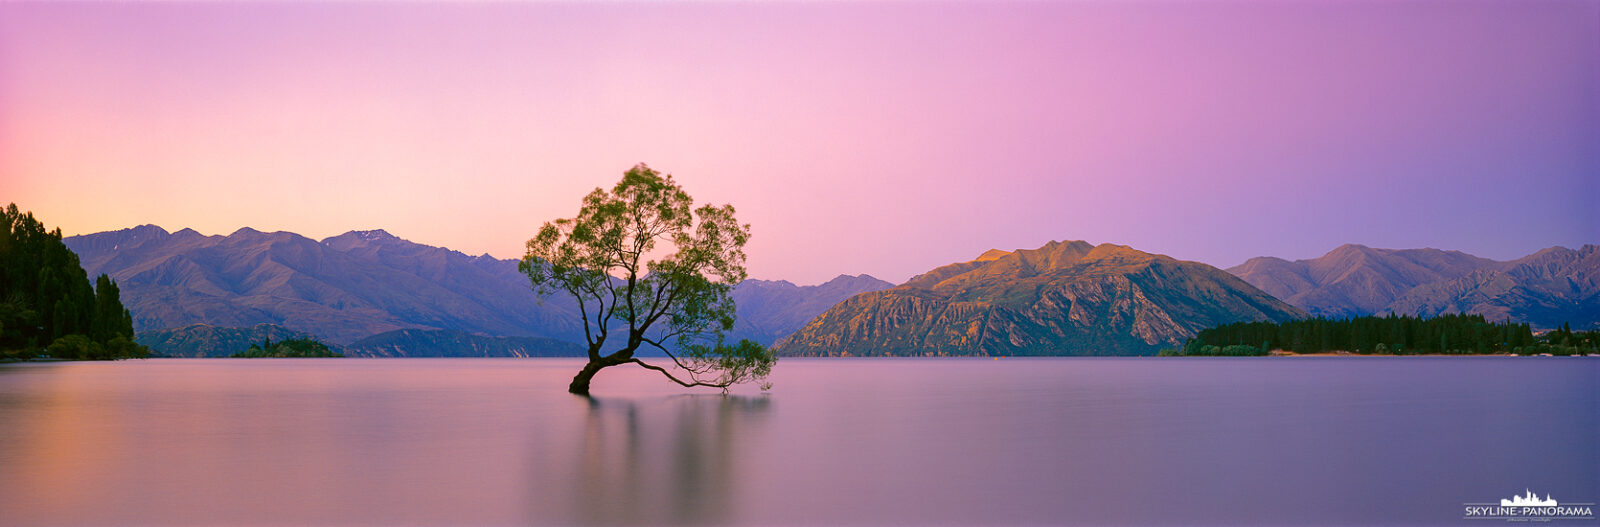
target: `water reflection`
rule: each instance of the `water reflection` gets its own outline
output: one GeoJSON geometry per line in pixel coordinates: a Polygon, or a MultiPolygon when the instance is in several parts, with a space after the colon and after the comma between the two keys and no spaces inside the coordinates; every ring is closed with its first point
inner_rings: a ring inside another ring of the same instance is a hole
{"type": "Polygon", "coordinates": [[[1017,525],[1460,524],[1460,502],[1520,492],[1523,484],[1564,497],[1598,496],[1600,361],[1472,358],[1306,360],[792,360],[774,375],[779,387],[770,398],[688,394],[646,370],[615,372],[597,400],[572,397],[563,391],[579,362],[566,359],[473,359],[217,361],[205,359],[0,366],[0,525],[683,525],[1017,525]]]}
{"type": "Polygon", "coordinates": [[[755,479],[739,477],[739,462],[752,447],[764,442],[771,401],[765,396],[686,395],[652,400],[586,398],[588,409],[582,432],[582,442],[573,489],[576,521],[586,524],[697,524],[728,523],[734,518],[742,489],[738,483],[755,479]]]}

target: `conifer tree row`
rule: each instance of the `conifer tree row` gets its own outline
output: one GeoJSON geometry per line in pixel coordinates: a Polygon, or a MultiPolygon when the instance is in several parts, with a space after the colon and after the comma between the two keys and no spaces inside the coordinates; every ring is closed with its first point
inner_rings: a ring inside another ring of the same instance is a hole
{"type": "Polygon", "coordinates": [[[1203,330],[1185,344],[1180,355],[1260,355],[1274,349],[1305,353],[1344,351],[1366,354],[1438,354],[1547,353],[1560,355],[1600,353],[1594,332],[1574,332],[1566,325],[1539,338],[1535,337],[1528,323],[1490,322],[1481,315],[1451,314],[1428,319],[1406,316],[1372,316],[1341,319],[1314,318],[1281,322],[1240,322],[1203,330]]]}
{"type": "Polygon", "coordinates": [[[131,315],[120,301],[120,290],[111,277],[101,274],[92,285],[76,254],[63,244],[60,229],[49,230],[30,213],[22,213],[14,203],[0,211],[0,221],[5,227],[0,233],[0,358],[31,358],[41,355],[70,359],[115,359],[147,356],[149,351],[135,343],[131,315]]]}

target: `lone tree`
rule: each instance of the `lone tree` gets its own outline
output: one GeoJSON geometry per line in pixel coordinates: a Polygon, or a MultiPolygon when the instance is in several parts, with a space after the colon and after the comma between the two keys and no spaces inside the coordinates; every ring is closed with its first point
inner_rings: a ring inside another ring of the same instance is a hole
{"type": "Polygon", "coordinates": [[[723,333],[733,328],[736,308],[729,294],[733,286],[746,278],[744,246],[749,237],[749,225],[736,222],[732,205],[693,207],[693,199],[671,178],[641,163],[626,172],[622,180],[609,191],[597,188],[584,198],[578,217],[547,222],[531,241],[518,268],[530,278],[534,291],[542,296],[564,292],[575,298],[583,323],[588,361],[569,384],[570,393],[588,395],[592,378],[603,368],[631,363],[660,373],[683,387],[705,386],[725,389],[736,383],[757,381],[770,388],[765,379],[777,359],[768,348],[747,339],[730,346],[723,343],[723,333]],[[641,345],[660,349],[687,378],[634,357],[641,345]]]}

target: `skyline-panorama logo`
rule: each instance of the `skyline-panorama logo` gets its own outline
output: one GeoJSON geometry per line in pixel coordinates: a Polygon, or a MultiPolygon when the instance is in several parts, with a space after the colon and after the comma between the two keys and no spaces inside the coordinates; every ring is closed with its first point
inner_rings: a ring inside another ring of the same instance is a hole
{"type": "Polygon", "coordinates": [[[1502,506],[1508,507],[1515,506],[1558,506],[1558,502],[1547,493],[1545,499],[1540,500],[1537,495],[1530,490],[1525,489],[1525,495],[1521,496],[1514,496],[1510,499],[1504,499],[1500,500],[1502,506]]]}
{"type": "Polygon", "coordinates": [[[1527,488],[1522,495],[1514,495],[1508,499],[1501,499],[1498,505],[1489,502],[1477,503],[1464,503],[1464,519],[1485,519],[1511,521],[1535,521],[1540,522],[1556,520],[1596,520],[1593,510],[1595,503],[1569,503],[1562,505],[1549,492],[1542,497],[1527,488]]]}

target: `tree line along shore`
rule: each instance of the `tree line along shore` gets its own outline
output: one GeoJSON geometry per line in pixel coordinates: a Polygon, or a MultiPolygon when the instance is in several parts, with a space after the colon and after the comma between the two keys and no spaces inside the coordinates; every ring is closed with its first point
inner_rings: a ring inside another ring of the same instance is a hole
{"type": "Polygon", "coordinates": [[[1569,323],[1537,336],[1527,323],[1491,322],[1480,315],[1453,314],[1430,318],[1390,315],[1332,319],[1322,317],[1281,322],[1239,322],[1202,330],[1178,349],[1162,350],[1161,356],[1263,356],[1277,351],[1298,354],[1425,355],[1541,355],[1563,356],[1600,354],[1600,331],[1572,331],[1569,323]]]}
{"type": "Polygon", "coordinates": [[[22,213],[14,203],[0,211],[0,221],[7,227],[0,231],[0,360],[25,360],[37,358],[80,360],[102,360],[149,357],[149,350],[135,342],[131,313],[122,305],[118,284],[103,273],[91,283],[76,254],[63,244],[60,228],[49,230],[30,213],[22,213]]]}

